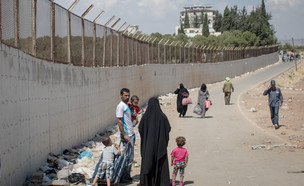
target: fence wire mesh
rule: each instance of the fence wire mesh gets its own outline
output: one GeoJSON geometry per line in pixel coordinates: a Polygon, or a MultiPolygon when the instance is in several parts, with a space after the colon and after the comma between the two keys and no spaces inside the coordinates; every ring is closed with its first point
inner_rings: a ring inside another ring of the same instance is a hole
{"type": "Polygon", "coordinates": [[[68,60],[68,12],[63,8],[57,5],[55,5],[55,61],[60,62],[67,62],[68,60]]]}
{"type": "Polygon", "coordinates": [[[16,0],[1,0],[1,14],[2,38],[2,42],[8,45],[14,46],[15,42],[15,29],[14,6],[14,1],[16,0]]]}
{"type": "Polygon", "coordinates": [[[112,53],[111,42],[112,40],[111,33],[112,35],[111,30],[110,28],[106,28],[106,38],[105,36],[106,41],[105,48],[106,46],[105,59],[105,66],[110,67],[111,65],[112,55],[111,57],[112,53]]]}
{"type": "Polygon", "coordinates": [[[119,41],[119,66],[125,66],[125,58],[124,60],[125,53],[125,49],[124,51],[125,45],[125,40],[123,36],[121,36],[123,35],[119,33],[118,35],[119,41]]]}
{"type": "Polygon", "coordinates": [[[93,66],[93,30],[94,26],[92,22],[85,20],[84,21],[84,37],[85,55],[85,66],[93,66]]]}
{"type": "Polygon", "coordinates": [[[113,47],[112,54],[112,66],[118,66],[119,64],[117,60],[118,58],[118,51],[119,43],[117,43],[118,41],[118,32],[114,30],[113,29],[112,42],[112,49],[113,47]]]}
{"type": "Polygon", "coordinates": [[[164,41],[160,44],[152,38],[151,39],[142,34],[133,34],[127,35],[103,26],[82,18],[70,12],[59,5],[48,0],[1,0],[1,23],[0,36],[2,42],[8,45],[20,48],[24,52],[35,55],[40,58],[51,60],[56,62],[69,63],[76,65],[107,67],[116,66],[126,66],[148,64],[165,64],[217,62],[235,60],[253,57],[271,53],[278,51],[278,46],[248,47],[242,48],[212,47],[208,46],[202,47],[194,44],[190,46],[187,44],[174,43],[171,41],[166,41],[166,46],[164,41]],[[54,13],[54,20],[51,18],[54,13]],[[54,4],[54,12],[52,10],[54,4]],[[152,41],[156,43],[148,43],[152,41]]]}
{"type": "Polygon", "coordinates": [[[36,26],[36,53],[37,57],[50,60],[51,58],[51,8],[51,4],[49,1],[39,0],[37,2],[37,7],[36,26]]]}
{"type": "Polygon", "coordinates": [[[81,64],[82,46],[81,32],[82,26],[81,18],[73,14],[70,14],[71,33],[70,45],[71,47],[71,63],[75,65],[80,66],[81,64]]]}
{"type": "Polygon", "coordinates": [[[21,50],[27,53],[32,53],[32,24],[33,26],[32,17],[32,0],[23,0],[19,1],[19,45],[19,46],[21,50]]]}
{"type": "Polygon", "coordinates": [[[96,25],[96,65],[98,66],[102,66],[103,64],[103,55],[104,51],[103,53],[104,47],[104,29],[105,29],[104,27],[100,25],[96,25]]]}

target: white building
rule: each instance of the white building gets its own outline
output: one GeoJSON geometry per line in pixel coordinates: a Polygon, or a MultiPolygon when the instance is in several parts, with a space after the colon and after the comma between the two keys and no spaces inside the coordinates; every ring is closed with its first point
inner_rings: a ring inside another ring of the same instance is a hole
{"type": "MultiPolygon", "coordinates": [[[[189,37],[193,37],[197,35],[202,35],[203,20],[203,16],[206,14],[207,14],[209,25],[209,31],[210,35],[218,35],[221,33],[216,33],[213,27],[215,15],[215,10],[210,9],[213,7],[209,6],[195,5],[193,6],[188,6],[184,7],[184,10],[180,12],[180,21],[184,26],[186,12],[187,13],[189,18],[190,28],[184,28],[185,34],[189,37]],[[198,21],[198,26],[199,27],[195,26],[195,19],[199,20],[198,21]]],[[[180,27],[180,25],[176,27],[176,35],[178,34],[178,30],[180,27]]]]}

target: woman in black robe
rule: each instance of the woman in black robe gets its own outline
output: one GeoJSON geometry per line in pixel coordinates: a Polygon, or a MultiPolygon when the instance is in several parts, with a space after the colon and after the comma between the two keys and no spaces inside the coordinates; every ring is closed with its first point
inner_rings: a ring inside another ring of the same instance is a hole
{"type": "Polygon", "coordinates": [[[139,127],[139,131],[141,139],[141,155],[142,159],[141,162],[140,185],[149,186],[169,186],[170,182],[169,167],[167,153],[167,149],[169,138],[169,134],[171,129],[170,124],[166,116],[162,111],[160,107],[158,99],[152,96],[149,100],[147,109],[140,122],[139,127]]]}
{"type": "Polygon", "coordinates": [[[184,117],[187,111],[187,107],[189,106],[185,105],[183,107],[182,103],[182,99],[184,98],[182,94],[185,92],[189,95],[189,93],[187,89],[183,87],[185,86],[181,83],[179,87],[176,89],[174,93],[177,94],[178,94],[177,97],[177,112],[179,113],[179,117],[183,116],[184,117]]]}

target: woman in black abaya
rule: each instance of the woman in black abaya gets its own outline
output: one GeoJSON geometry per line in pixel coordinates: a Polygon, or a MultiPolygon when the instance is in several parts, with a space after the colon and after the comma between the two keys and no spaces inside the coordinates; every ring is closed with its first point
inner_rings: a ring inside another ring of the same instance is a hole
{"type": "Polygon", "coordinates": [[[184,117],[187,111],[187,107],[189,106],[185,105],[183,107],[182,103],[182,99],[184,98],[182,94],[185,92],[189,95],[189,93],[187,89],[183,87],[185,86],[181,83],[179,87],[176,89],[174,93],[177,94],[178,94],[177,97],[177,110],[179,114],[179,117],[183,116],[184,117]]]}
{"type": "Polygon", "coordinates": [[[170,124],[166,116],[162,111],[160,107],[158,99],[152,96],[149,100],[147,109],[140,122],[139,127],[139,131],[141,139],[141,155],[142,159],[141,164],[140,185],[149,186],[170,186],[169,164],[168,166],[167,148],[169,139],[169,133],[171,129],[170,124]]]}

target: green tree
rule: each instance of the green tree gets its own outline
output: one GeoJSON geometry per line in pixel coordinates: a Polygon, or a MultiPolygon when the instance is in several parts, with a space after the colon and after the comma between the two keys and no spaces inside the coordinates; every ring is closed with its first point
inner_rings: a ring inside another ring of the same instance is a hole
{"type": "Polygon", "coordinates": [[[196,35],[196,36],[192,38],[192,42],[195,44],[201,45],[202,46],[207,44],[207,38],[205,36],[201,35],[196,35]]]}
{"type": "Polygon", "coordinates": [[[278,41],[277,40],[274,35],[275,33],[274,29],[272,25],[271,26],[269,22],[271,19],[271,14],[268,14],[266,11],[264,0],[262,0],[261,6],[252,11],[249,17],[248,23],[249,23],[248,27],[249,31],[250,31],[256,35],[259,39],[257,41],[255,45],[261,46],[264,45],[269,45],[274,44],[278,41]]]}
{"type": "Polygon", "coordinates": [[[218,32],[222,32],[222,14],[218,12],[220,11],[215,11],[215,18],[214,22],[213,27],[215,30],[216,31],[218,32]]]}
{"type": "Polygon", "coordinates": [[[226,31],[222,33],[218,38],[219,42],[218,41],[219,46],[232,47],[236,46],[234,45],[237,39],[236,39],[234,34],[233,33],[229,31],[226,31]]]}
{"type": "Polygon", "coordinates": [[[209,35],[209,28],[208,19],[207,12],[204,16],[203,26],[202,31],[202,35],[206,37],[210,36],[209,35]]]}
{"type": "Polygon", "coordinates": [[[157,32],[156,33],[152,33],[151,35],[153,38],[157,38],[155,41],[155,43],[157,43],[163,38],[162,34],[161,34],[157,32]]]}
{"type": "Polygon", "coordinates": [[[185,42],[183,43],[188,43],[189,39],[185,34],[181,33],[177,35],[174,39],[176,41],[185,42]]]}
{"type": "Polygon", "coordinates": [[[225,31],[229,31],[231,28],[230,11],[229,9],[228,6],[226,6],[224,12],[222,22],[222,29],[223,33],[225,31]]]}
{"type": "Polygon", "coordinates": [[[253,33],[249,31],[245,31],[244,33],[243,31],[243,37],[247,42],[247,46],[254,46],[257,41],[257,36],[253,33]]]}
{"type": "Polygon", "coordinates": [[[178,34],[183,33],[184,35],[184,27],[182,23],[182,21],[180,21],[180,28],[178,30],[178,34]]]}
{"type": "Polygon", "coordinates": [[[195,15],[193,22],[193,27],[195,28],[199,28],[200,27],[200,23],[199,19],[197,15],[195,15]]]}
{"type": "Polygon", "coordinates": [[[244,32],[248,30],[248,14],[246,9],[245,6],[244,6],[242,10],[241,10],[239,14],[240,14],[239,17],[238,29],[244,32]]]}
{"type": "Polygon", "coordinates": [[[212,35],[208,37],[207,37],[206,41],[206,45],[211,46],[219,46],[219,38],[213,35],[212,35]]]}
{"type": "Polygon", "coordinates": [[[190,24],[189,17],[187,11],[185,13],[184,28],[190,28],[190,24]]]}
{"type": "Polygon", "coordinates": [[[235,4],[234,6],[230,8],[230,12],[228,18],[229,16],[230,22],[230,29],[228,30],[238,30],[239,18],[238,12],[238,8],[235,4]]]}

